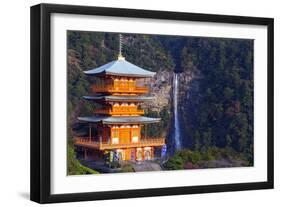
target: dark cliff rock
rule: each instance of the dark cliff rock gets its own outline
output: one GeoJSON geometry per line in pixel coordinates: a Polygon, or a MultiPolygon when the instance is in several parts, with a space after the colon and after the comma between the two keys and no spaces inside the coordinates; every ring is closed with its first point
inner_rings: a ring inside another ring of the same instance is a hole
{"type": "Polygon", "coordinates": [[[164,107],[169,108],[171,107],[172,99],[171,94],[173,78],[173,71],[166,69],[157,72],[153,79],[152,78],[149,84],[150,89],[150,93],[149,95],[154,97],[154,100],[150,102],[145,104],[144,107],[146,109],[150,109],[151,111],[155,111],[159,113],[163,110],[164,107]]]}

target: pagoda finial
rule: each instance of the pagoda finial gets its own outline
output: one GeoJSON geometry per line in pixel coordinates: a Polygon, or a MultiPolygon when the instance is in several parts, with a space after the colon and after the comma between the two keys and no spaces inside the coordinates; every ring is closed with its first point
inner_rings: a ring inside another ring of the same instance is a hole
{"type": "Polygon", "coordinates": [[[122,48],[123,44],[122,39],[122,34],[119,34],[119,49],[118,60],[125,60],[125,57],[122,56],[122,48]]]}

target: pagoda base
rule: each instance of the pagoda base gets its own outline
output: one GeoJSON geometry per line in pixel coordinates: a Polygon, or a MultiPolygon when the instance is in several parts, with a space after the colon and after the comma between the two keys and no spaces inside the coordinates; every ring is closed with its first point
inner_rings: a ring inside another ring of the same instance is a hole
{"type": "Polygon", "coordinates": [[[103,160],[107,162],[120,161],[118,162],[125,161],[137,161],[154,160],[155,155],[154,150],[155,152],[155,147],[150,146],[134,148],[118,148],[111,150],[99,150],[85,147],[81,146],[76,146],[76,150],[79,154],[78,158],[79,157],[85,160],[91,160],[95,161],[99,160],[103,160]]]}

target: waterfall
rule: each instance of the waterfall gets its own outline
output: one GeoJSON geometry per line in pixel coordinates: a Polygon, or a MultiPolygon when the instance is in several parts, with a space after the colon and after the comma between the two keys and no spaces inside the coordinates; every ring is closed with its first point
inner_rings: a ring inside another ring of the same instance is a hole
{"type": "Polygon", "coordinates": [[[174,73],[173,80],[173,95],[174,113],[174,131],[175,149],[177,150],[181,149],[180,131],[179,121],[178,112],[178,74],[176,73],[174,73]]]}

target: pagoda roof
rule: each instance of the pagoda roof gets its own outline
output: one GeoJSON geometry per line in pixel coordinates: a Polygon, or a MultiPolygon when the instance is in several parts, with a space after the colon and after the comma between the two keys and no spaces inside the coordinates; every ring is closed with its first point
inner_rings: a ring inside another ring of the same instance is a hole
{"type": "Polygon", "coordinates": [[[150,101],[154,99],[154,97],[142,96],[115,96],[111,95],[105,96],[106,95],[102,95],[98,96],[83,96],[84,99],[89,100],[97,101],[101,100],[110,101],[127,101],[131,102],[138,101],[150,101]]]}
{"type": "Polygon", "coordinates": [[[115,60],[108,63],[99,67],[84,71],[85,74],[90,75],[112,75],[119,76],[138,77],[152,77],[157,73],[149,71],[135,65],[129,62],[124,59],[117,59],[119,60],[115,60]]]}
{"type": "Polygon", "coordinates": [[[141,116],[124,116],[120,117],[110,116],[92,116],[88,117],[78,117],[78,119],[79,121],[88,122],[94,123],[101,122],[104,124],[134,124],[143,123],[141,124],[156,123],[158,122],[162,119],[158,118],[153,118],[141,116]]]}

